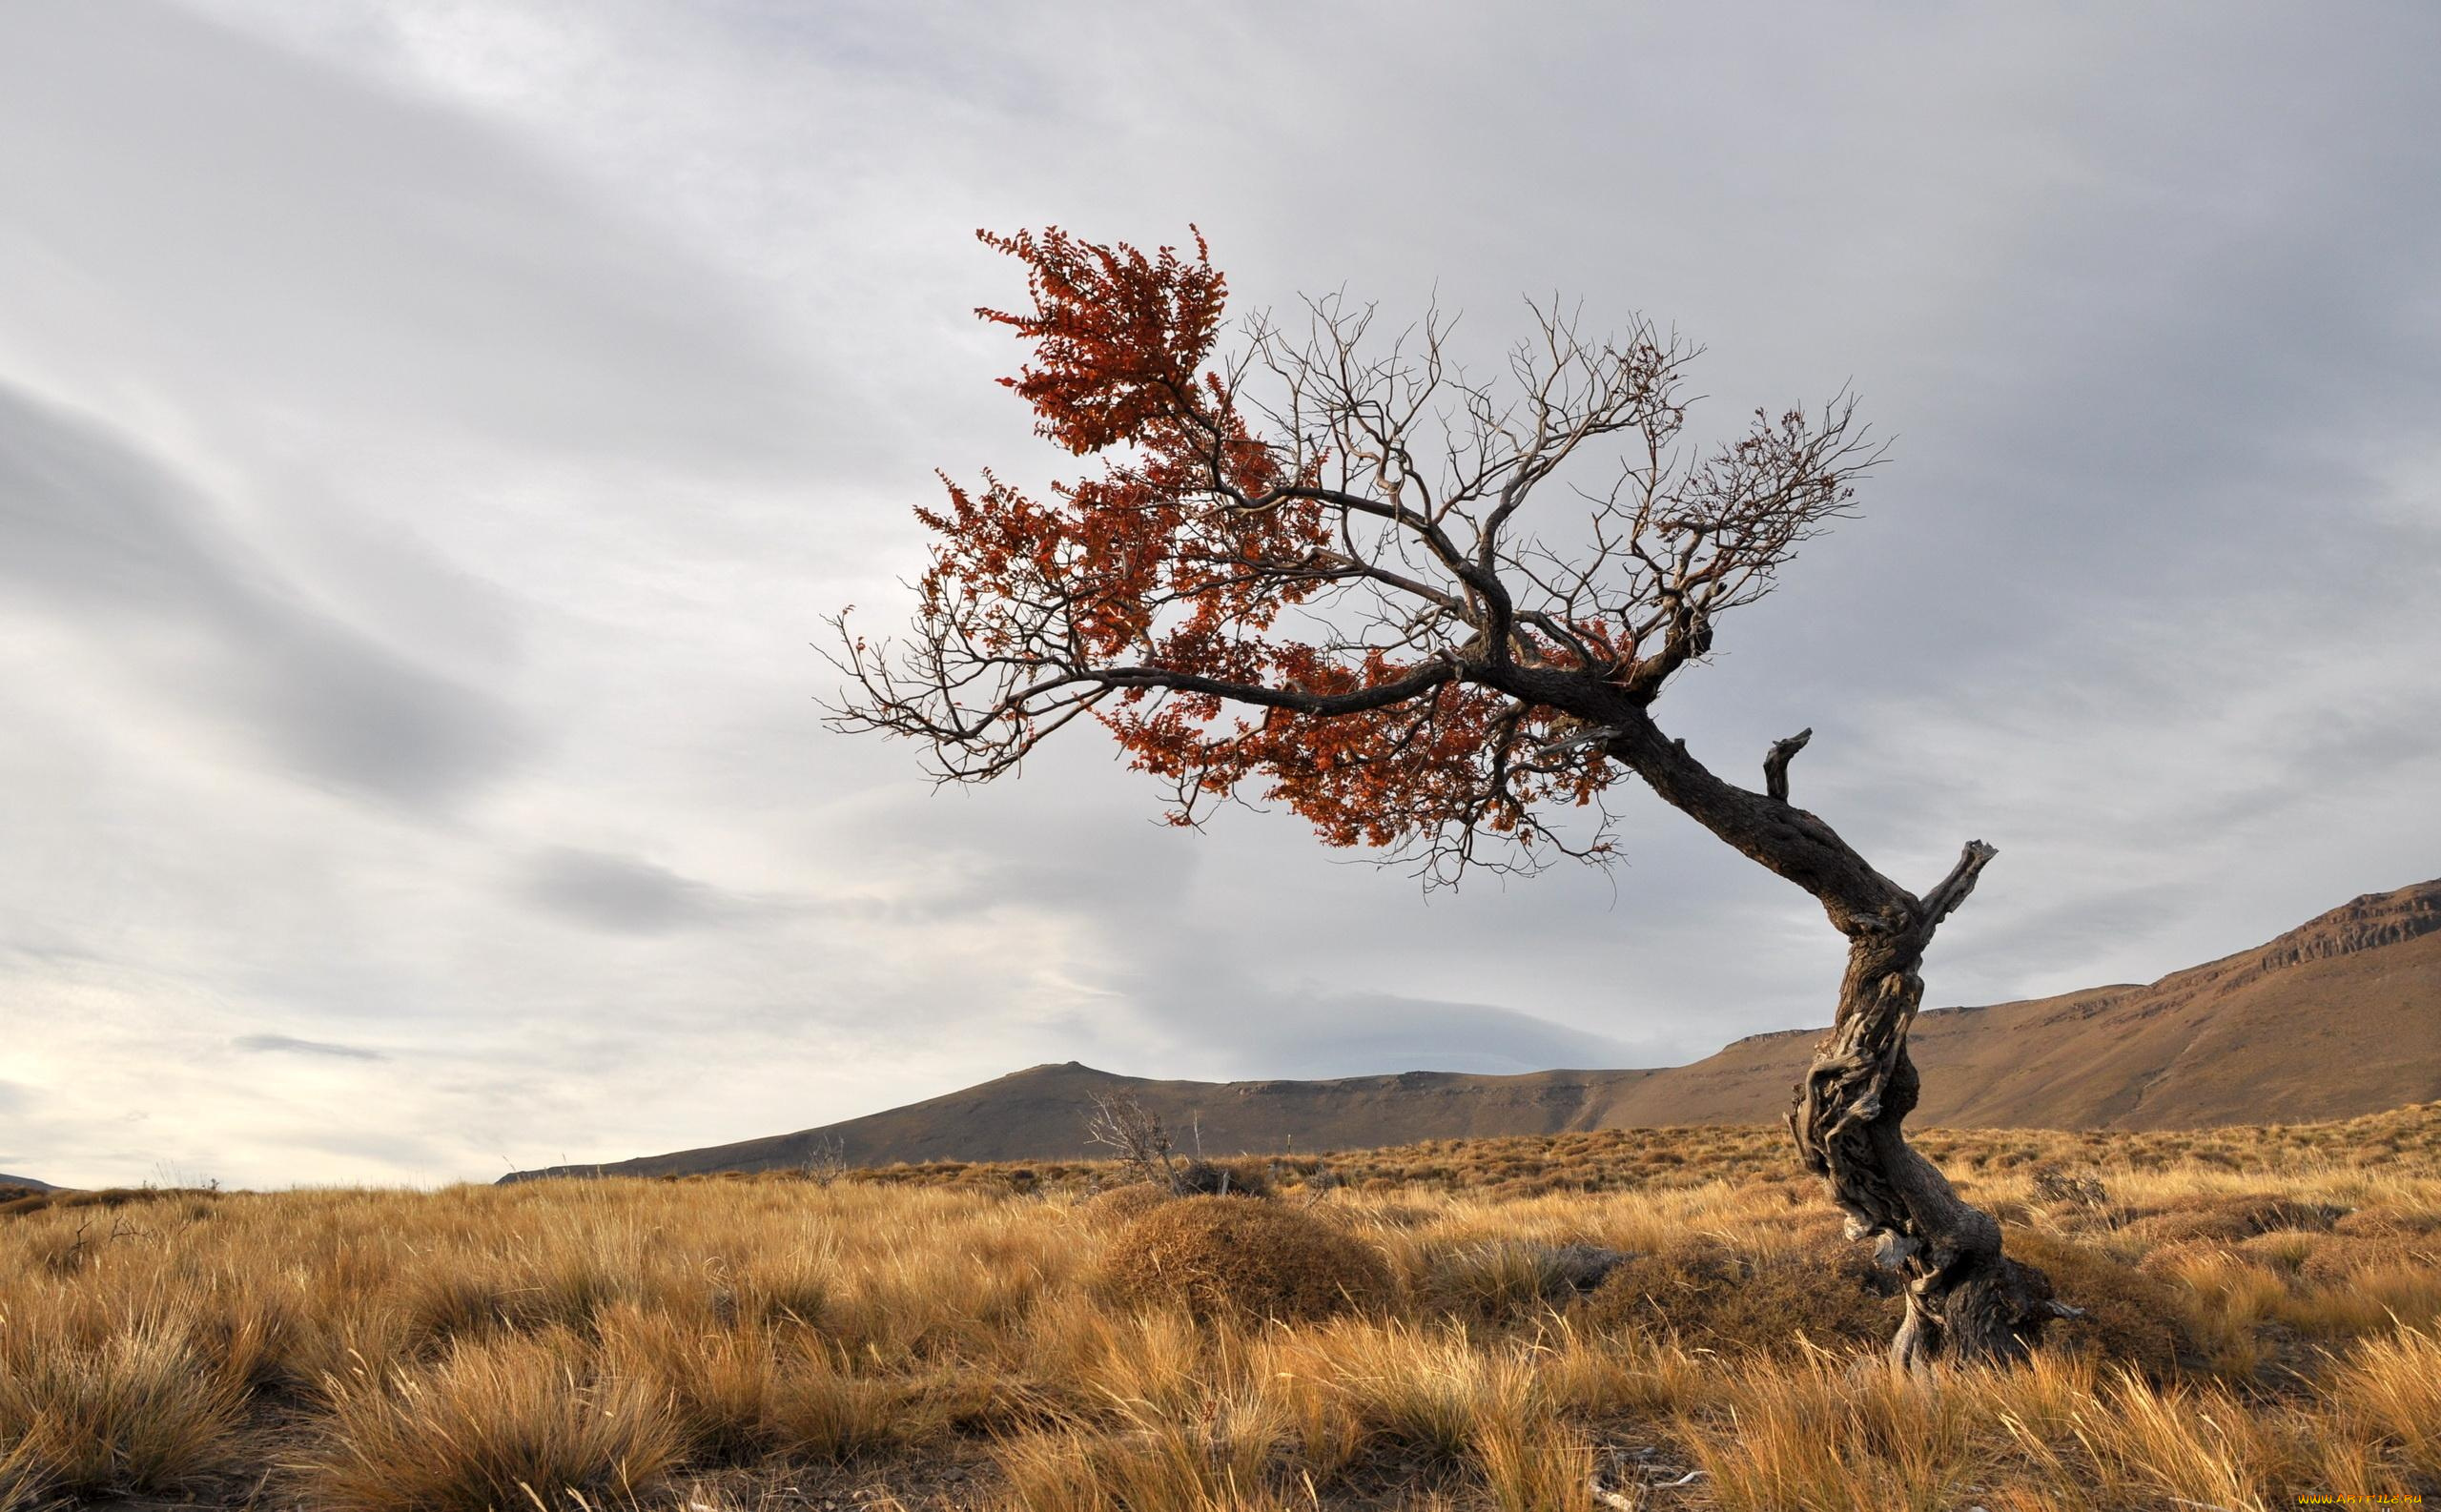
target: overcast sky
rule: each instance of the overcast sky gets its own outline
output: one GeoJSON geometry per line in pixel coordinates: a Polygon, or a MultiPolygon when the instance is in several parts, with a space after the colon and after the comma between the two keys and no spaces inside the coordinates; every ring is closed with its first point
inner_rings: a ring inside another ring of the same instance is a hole
{"type": "Polygon", "coordinates": [[[1933,1002],[1984,1002],[2155,975],[2253,944],[2352,895],[2441,874],[2433,740],[2441,664],[2441,14],[2427,5],[2014,8],[690,4],[214,0],[190,7],[15,3],[0,26],[0,1170],[60,1181],[437,1182],[726,1141],[846,1118],[1052,1059],[1186,1078],[1672,1063],[1829,1015],[1841,947],[1815,904],[1641,793],[1626,792],[1628,864],[1438,894],[1320,847],[1293,815],[1227,812],[1203,835],[1159,827],[1159,792],[1086,731],[1010,783],[933,792],[909,747],[827,733],[820,617],[845,603],[897,620],[936,467],[1040,481],[1058,469],[995,379],[1020,354],[967,312],[1023,298],[1016,270],[971,233],[1048,224],[1151,244],[1202,227],[1243,311],[1341,287],[1407,316],[1437,296],[1493,348],[1554,290],[1607,326],[1641,311],[1709,347],[1695,378],[1718,420],[1853,387],[1893,454],[1860,501],[1657,707],[1667,728],[1749,782],[1770,739],[1813,725],[1796,794],[1902,883],[1927,888],[1972,835],[2001,853],[1928,963],[1933,1002]]]}

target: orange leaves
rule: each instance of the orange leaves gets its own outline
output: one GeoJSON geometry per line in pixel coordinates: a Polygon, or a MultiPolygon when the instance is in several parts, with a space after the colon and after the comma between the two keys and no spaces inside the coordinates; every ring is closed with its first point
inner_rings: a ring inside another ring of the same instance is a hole
{"type": "MultiPolygon", "coordinates": [[[[1321,457],[1269,441],[1241,407],[1231,367],[1212,365],[1227,288],[1199,234],[1192,255],[1083,242],[1057,229],[979,238],[1027,266],[1030,312],[977,311],[1032,344],[1031,360],[1005,383],[1035,409],[1037,433],[1077,454],[1097,454],[1102,471],[1032,495],[988,472],[975,488],[943,478],[946,501],[917,513],[936,540],[920,589],[928,677],[951,714],[907,722],[924,732],[974,739],[952,693],[975,682],[995,691],[985,723],[1001,731],[988,770],[999,770],[1074,713],[1089,708],[1139,768],[1169,780],[1184,822],[1203,800],[1236,793],[1250,781],[1312,822],[1332,845],[1391,846],[1421,834],[1476,830],[1532,839],[1531,807],[1549,798],[1587,803],[1614,770],[1596,751],[1537,766],[1533,753],[1551,740],[1555,714],[1457,678],[1450,653],[1385,649],[1398,636],[1348,628],[1345,590],[1405,584],[1341,552],[1344,511],[1365,506],[1321,486],[1321,457]],[[1284,702],[1305,705],[1242,717],[1227,710],[1284,702]]],[[[1632,656],[1632,639],[1588,627],[1583,654],[1537,645],[1546,664],[1614,664],[1632,656]]],[[[1458,599],[1423,589],[1426,616],[1453,614],[1458,599]]],[[[1391,623],[1373,600],[1374,631],[1391,623]]]]}
{"type": "Polygon", "coordinates": [[[1225,300],[1225,278],[1210,265],[1207,245],[1196,232],[1197,259],[1190,264],[1163,246],[1150,258],[1131,246],[1083,243],[1056,227],[1009,236],[978,230],[977,239],[1026,263],[1035,311],[1029,316],[978,308],[981,318],[1011,327],[1035,345],[1036,362],[1004,381],[1037,410],[1039,433],[1079,454],[1139,439],[1145,428],[1190,402],[1200,368],[1213,345],[1225,300]]]}

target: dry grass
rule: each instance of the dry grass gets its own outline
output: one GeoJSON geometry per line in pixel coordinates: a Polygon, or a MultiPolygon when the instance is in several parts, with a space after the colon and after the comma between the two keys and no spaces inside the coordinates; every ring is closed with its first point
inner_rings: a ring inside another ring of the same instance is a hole
{"type": "Polygon", "coordinates": [[[1897,1380],[1873,1363],[1893,1305],[1767,1131],[1628,1131],[1331,1156],[1332,1191],[1282,1161],[1274,1196],[1159,1200],[1092,1195],[1108,1170],[903,1169],[835,1181],[594,1181],[414,1193],[137,1194],[32,1204],[0,1219],[0,1512],[133,1496],[269,1509],[698,1508],[958,1507],[982,1512],[1594,1511],[1590,1479],[1651,1509],[2274,1507],[2307,1494],[2441,1492],[2441,1112],[2429,1107],[2343,1126],[2121,1136],[1994,1132],[1933,1137],[1966,1191],[2005,1217],[2011,1244],[2092,1312],[2029,1369],[1897,1380]],[[1580,1259],[1601,1249],[1630,1257],[1586,1296],[1580,1259]]]}

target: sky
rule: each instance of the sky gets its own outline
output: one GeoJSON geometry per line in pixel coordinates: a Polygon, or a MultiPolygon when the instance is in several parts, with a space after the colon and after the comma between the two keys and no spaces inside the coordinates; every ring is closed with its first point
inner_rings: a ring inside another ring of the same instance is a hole
{"type": "Polygon", "coordinates": [[[1692,384],[1715,422],[1851,388],[1890,453],[1843,523],[1671,686],[1655,715],[1718,770],[1750,782],[1771,740],[1811,725],[1795,795],[1900,883],[1927,889],[1972,836],[2000,852],[1928,959],[1929,1002],[1983,1003],[2158,975],[2257,943],[2354,895],[2441,875],[2432,714],[2441,698],[2441,13],[2423,4],[2179,7],[1227,5],[133,0],[0,10],[0,1171],[63,1182],[440,1183],[776,1134],[884,1109],[1048,1060],[1195,1079],[1678,1064],[1745,1034],[1827,1021],[1842,951],[1816,905],[1640,791],[1624,792],[1623,864],[1437,892],[1318,842],[1294,815],[1226,811],[1203,833],[1161,827],[1159,788],[1082,730],[998,785],[935,791],[910,746],[825,729],[824,615],[903,620],[937,468],[1043,482],[1062,468],[997,379],[1022,354],[970,311],[1022,300],[1021,277],[972,233],[1050,225],[1149,245],[1203,232],[1243,314],[1342,289],[1404,322],[1436,301],[1493,353],[1554,293],[1601,328],[1643,315],[1706,347],[1692,384]]]}

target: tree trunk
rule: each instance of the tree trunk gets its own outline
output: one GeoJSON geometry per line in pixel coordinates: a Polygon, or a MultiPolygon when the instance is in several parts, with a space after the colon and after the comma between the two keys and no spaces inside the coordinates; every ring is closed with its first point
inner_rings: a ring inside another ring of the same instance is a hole
{"type": "Polygon", "coordinates": [[[1877,1263],[1903,1276],[1906,1316],[1889,1350],[1893,1364],[1912,1370],[1940,1359],[2005,1363],[2024,1358],[2049,1320],[2077,1314],[2056,1301],[2044,1273],[2003,1256],[1999,1223],[1960,1198],[1937,1167],[1907,1144],[1901,1125],[1918,1101],[1918,1078],[1907,1051],[1907,1035],[1923,995],[1918,968],[1935,918],[1917,929],[1854,936],[1834,1027],[1816,1048],[1789,1120],[1806,1169],[1825,1178],[1834,1200],[1847,1216],[1848,1237],[1874,1242],[1877,1263]]]}
{"type": "Polygon", "coordinates": [[[1789,802],[1789,765],[1812,731],[1774,744],[1765,759],[1766,792],[1754,793],[1720,780],[1631,703],[1569,705],[1560,686],[1521,680],[1520,692],[1598,723],[1611,756],[1631,766],[1659,796],[1749,856],[1810,892],[1851,945],[1835,1022],[1800,1083],[1789,1120],[1805,1169],[1824,1177],[1854,1239],[1872,1241],[1877,1262],[1905,1277],[1906,1316],[1890,1350],[1893,1362],[1911,1370],[1942,1359],[2004,1363],[2024,1358],[2051,1319],[2081,1315],[2057,1301],[2045,1275],[2004,1257],[1998,1222],[1961,1199],[1938,1169],[1907,1144],[1901,1125],[1918,1101],[1918,1080],[1905,1043],[1923,992],[1918,967],[1938,927],[1964,901],[1996,850],[1979,840],[1968,842],[1951,873],[1920,899],[1875,870],[1823,821],[1789,802]]]}

